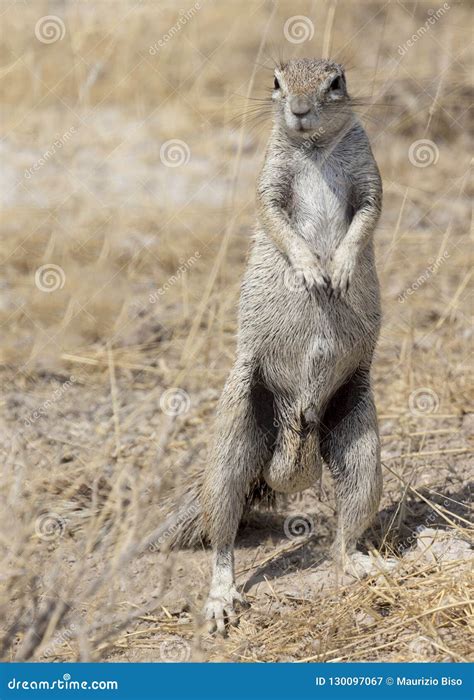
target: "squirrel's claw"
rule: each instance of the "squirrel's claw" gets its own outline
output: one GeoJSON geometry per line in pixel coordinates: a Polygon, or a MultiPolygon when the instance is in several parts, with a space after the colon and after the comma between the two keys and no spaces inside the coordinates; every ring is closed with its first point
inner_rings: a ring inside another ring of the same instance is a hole
{"type": "Polygon", "coordinates": [[[310,268],[302,269],[298,270],[299,278],[303,280],[304,286],[307,291],[310,291],[315,288],[322,289],[327,291],[331,284],[331,280],[328,274],[316,267],[312,267],[310,268]]]}
{"type": "Polygon", "coordinates": [[[226,633],[226,628],[228,624],[234,626],[238,624],[239,617],[236,610],[236,604],[243,609],[248,608],[249,604],[233,585],[230,589],[220,592],[215,595],[211,593],[208,598],[204,610],[208,631],[211,635],[215,631],[225,637],[226,633]]]}
{"type": "Polygon", "coordinates": [[[340,255],[337,250],[333,264],[332,281],[332,285],[334,292],[336,298],[342,298],[347,295],[354,273],[355,263],[347,251],[342,251],[340,255]]]}

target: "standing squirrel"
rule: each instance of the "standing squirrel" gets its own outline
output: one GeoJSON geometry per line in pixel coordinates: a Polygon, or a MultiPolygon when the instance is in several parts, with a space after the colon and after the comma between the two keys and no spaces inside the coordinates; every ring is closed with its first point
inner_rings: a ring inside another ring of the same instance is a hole
{"type": "Polygon", "coordinates": [[[381,315],[378,280],[374,263],[373,234],[381,212],[382,184],[366,133],[352,110],[343,67],[330,60],[293,59],[275,69],[273,93],[273,126],[257,188],[258,222],[253,246],[241,289],[237,357],[218,405],[213,448],[205,472],[181,512],[191,513],[187,520],[178,514],[179,532],[173,531],[174,544],[193,543],[206,536],[213,546],[213,575],[204,615],[212,628],[224,633],[226,622],[236,622],[235,604],[246,603],[234,584],[234,541],[244,510],[265,495],[300,492],[316,483],[324,460],[334,477],[338,512],[338,527],[331,554],[341,564],[377,511],[382,487],[378,427],[370,379],[370,368],[380,326],[381,315]]]}

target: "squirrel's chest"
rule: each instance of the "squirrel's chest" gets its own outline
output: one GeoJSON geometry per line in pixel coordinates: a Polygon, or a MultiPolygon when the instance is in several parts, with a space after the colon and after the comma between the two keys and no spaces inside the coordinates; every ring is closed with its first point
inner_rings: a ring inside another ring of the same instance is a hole
{"type": "Polygon", "coordinates": [[[298,232],[321,252],[330,252],[333,247],[338,244],[347,231],[352,217],[351,194],[351,186],[350,181],[343,169],[335,164],[319,163],[309,160],[305,164],[296,169],[292,184],[292,194],[290,202],[289,213],[291,219],[298,232]]]}

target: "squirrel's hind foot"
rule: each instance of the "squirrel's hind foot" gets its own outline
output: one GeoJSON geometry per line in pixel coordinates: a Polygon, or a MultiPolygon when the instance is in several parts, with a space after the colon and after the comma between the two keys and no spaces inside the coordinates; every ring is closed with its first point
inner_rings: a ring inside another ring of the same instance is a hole
{"type": "Polygon", "coordinates": [[[229,625],[237,625],[239,619],[238,610],[249,608],[249,604],[243,595],[239,593],[234,585],[220,585],[211,589],[204,608],[204,613],[207,624],[208,633],[214,633],[215,631],[224,636],[226,635],[226,627],[229,625]]]}

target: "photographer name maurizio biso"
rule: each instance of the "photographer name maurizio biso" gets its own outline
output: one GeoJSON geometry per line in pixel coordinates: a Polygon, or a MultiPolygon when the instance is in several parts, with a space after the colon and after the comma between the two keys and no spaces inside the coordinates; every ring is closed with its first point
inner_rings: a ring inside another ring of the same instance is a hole
{"type": "Polygon", "coordinates": [[[395,682],[397,686],[463,686],[463,681],[461,678],[445,677],[438,678],[428,677],[413,678],[411,677],[397,676],[395,682]]]}

